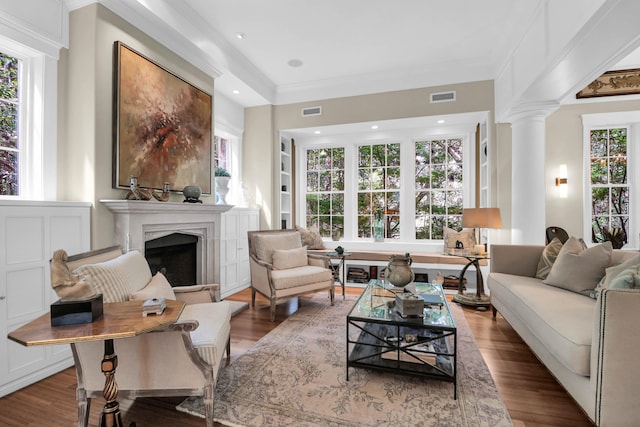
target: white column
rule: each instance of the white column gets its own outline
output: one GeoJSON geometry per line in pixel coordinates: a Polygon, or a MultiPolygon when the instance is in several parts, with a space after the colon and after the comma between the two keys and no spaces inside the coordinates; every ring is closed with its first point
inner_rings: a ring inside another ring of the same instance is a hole
{"type": "Polygon", "coordinates": [[[512,216],[511,221],[512,227],[511,240],[512,244],[544,244],[545,240],[544,236],[546,224],[545,215],[546,188],[545,183],[545,120],[548,114],[558,106],[554,105],[537,106],[534,110],[522,112],[512,116],[512,216]]]}

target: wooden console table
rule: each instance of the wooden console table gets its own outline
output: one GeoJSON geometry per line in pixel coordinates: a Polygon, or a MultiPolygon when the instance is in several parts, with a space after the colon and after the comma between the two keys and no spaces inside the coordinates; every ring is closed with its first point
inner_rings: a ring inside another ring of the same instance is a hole
{"type": "Polygon", "coordinates": [[[105,376],[105,385],[103,393],[106,403],[101,414],[100,427],[123,427],[117,399],[118,387],[115,378],[117,363],[117,356],[114,350],[114,339],[127,338],[166,328],[176,322],[185,306],[184,302],[179,301],[167,300],[164,314],[142,317],[142,301],[133,301],[113,303],[105,303],[103,309],[103,316],[91,323],[59,326],[51,326],[49,313],[43,315],[10,333],[7,337],[23,345],[28,346],[62,344],[72,344],[82,342],[103,340],[105,349],[104,357],[101,363],[101,369],[105,376]]]}

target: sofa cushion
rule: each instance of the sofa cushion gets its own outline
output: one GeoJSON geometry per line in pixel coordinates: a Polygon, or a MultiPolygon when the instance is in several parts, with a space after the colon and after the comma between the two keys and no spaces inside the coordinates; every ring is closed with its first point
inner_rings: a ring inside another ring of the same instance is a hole
{"type": "Polygon", "coordinates": [[[324,249],[324,246],[322,238],[319,232],[318,228],[314,223],[308,230],[298,226],[297,229],[300,233],[301,239],[301,244],[305,246],[309,249],[324,249]]]}
{"type": "Polygon", "coordinates": [[[560,251],[563,245],[563,243],[556,237],[547,245],[545,247],[538,263],[536,274],[536,278],[542,279],[546,279],[552,267],[555,262],[560,251]]]}
{"type": "Polygon", "coordinates": [[[175,300],[176,297],[172,287],[164,275],[159,271],[152,279],[147,286],[140,290],[129,295],[129,300],[145,300],[155,298],[164,298],[167,300],[175,300]]]}
{"type": "Polygon", "coordinates": [[[186,304],[180,316],[179,320],[196,320],[199,324],[198,328],[190,333],[192,342],[199,355],[210,364],[215,366],[221,358],[228,342],[225,338],[229,333],[231,314],[231,307],[229,303],[225,301],[213,303],[186,304]]]}
{"type": "Polygon", "coordinates": [[[271,274],[273,284],[276,289],[287,289],[320,282],[333,280],[331,270],[316,266],[305,266],[283,270],[273,270],[271,274]]]}
{"type": "Polygon", "coordinates": [[[272,257],[273,251],[277,249],[289,249],[302,247],[300,233],[296,231],[297,232],[288,232],[268,234],[258,234],[254,235],[255,253],[259,260],[271,264],[273,262],[272,257]]]}
{"type": "MultiPolygon", "coordinates": [[[[595,300],[585,296],[556,287],[542,285],[541,279],[493,272],[489,274],[488,283],[492,299],[509,308],[511,314],[518,317],[520,321],[554,357],[570,370],[578,375],[589,376],[593,325],[594,321],[595,300]]],[[[527,342],[536,353],[536,344],[527,342]]]]}
{"type": "Polygon", "coordinates": [[[588,296],[596,287],[605,274],[605,270],[610,264],[613,249],[611,242],[606,242],[584,250],[580,241],[574,237],[570,237],[559,252],[557,259],[551,268],[549,274],[543,283],[586,295],[588,296]]]}
{"type": "Polygon", "coordinates": [[[306,246],[301,248],[287,249],[278,249],[273,251],[272,260],[273,258],[273,268],[279,270],[300,267],[308,265],[307,250],[306,246]]]}
{"type": "Polygon", "coordinates": [[[445,249],[456,249],[456,242],[459,241],[463,244],[464,249],[473,249],[476,243],[475,233],[475,229],[464,229],[461,231],[457,231],[448,227],[444,226],[443,229],[443,233],[445,249]]]}

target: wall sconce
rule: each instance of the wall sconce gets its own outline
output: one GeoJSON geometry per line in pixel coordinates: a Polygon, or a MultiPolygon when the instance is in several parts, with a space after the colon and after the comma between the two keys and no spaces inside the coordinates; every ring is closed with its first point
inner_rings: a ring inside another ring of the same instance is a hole
{"type": "Polygon", "coordinates": [[[555,180],[555,184],[559,189],[559,193],[561,198],[567,198],[568,196],[567,185],[568,181],[567,176],[567,165],[562,163],[559,167],[559,176],[555,180]]]}

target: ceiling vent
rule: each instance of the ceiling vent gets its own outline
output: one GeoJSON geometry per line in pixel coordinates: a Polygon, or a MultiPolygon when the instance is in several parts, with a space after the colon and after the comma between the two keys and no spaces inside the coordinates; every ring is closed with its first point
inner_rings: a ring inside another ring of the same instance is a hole
{"type": "Polygon", "coordinates": [[[322,114],[322,107],[320,106],[315,106],[317,107],[313,107],[303,108],[301,113],[302,117],[314,116],[318,116],[322,114]]]}
{"type": "Polygon", "coordinates": [[[456,100],[456,92],[454,91],[448,91],[450,92],[446,92],[434,93],[430,94],[430,102],[432,103],[447,102],[452,102],[456,100]]]}

